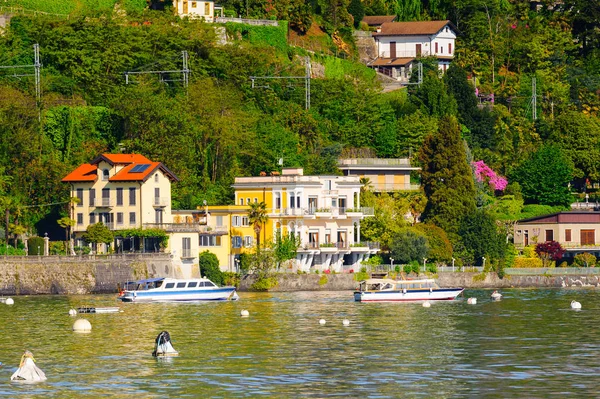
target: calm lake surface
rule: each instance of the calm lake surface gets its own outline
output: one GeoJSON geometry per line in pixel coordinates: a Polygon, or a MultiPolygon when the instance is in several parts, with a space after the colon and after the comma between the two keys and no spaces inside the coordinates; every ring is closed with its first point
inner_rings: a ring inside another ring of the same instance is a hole
{"type": "Polygon", "coordinates": [[[528,398],[599,397],[600,369],[600,291],[592,290],[504,290],[502,301],[491,302],[489,290],[466,290],[465,297],[451,303],[433,303],[429,309],[418,304],[366,304],[353,302],[352,292],[242,293],[238,302],[196,303],[119,304],[115,295],[14,297],[14,306],[0,304],[0,334],[2,341],[0,356],[0,397],[21,398],[300,398],[342,397],[347,398],[458,398],[528,398]],[[49,377],[45,383],[26,385],[9,382],[25,348],[32,351],[38,365],[49,377]],[[90,334],[77,334],[70,331],[76,318],[68,316],[68,309],[83,306],[120,306],[123,312],[116,314],[84,314],[94,328],[90,334]],[[168,330],[180,357],[158,361],[151,356],[155,338],[161,330],[168,330]],[[581,302],[583,309],[579,312],[569,308],[573,298],[581,302]],[[477,305],[467,305],[466,297],[478,297],[477,305]],[[250,318],[240,318],[242,308],[250,312],[250,318]],[[350,326],[342,326],[344,317],[350,320],[350,326]],[[319,325],[320,318],[327,320],[327,325],[319,325]]]}

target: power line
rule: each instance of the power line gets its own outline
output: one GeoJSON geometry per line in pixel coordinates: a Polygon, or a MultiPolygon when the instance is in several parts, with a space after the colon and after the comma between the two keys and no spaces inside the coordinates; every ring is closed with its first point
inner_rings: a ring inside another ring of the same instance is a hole
{"type": "Polygon", "coordinates": [[[42,66],[40,61],[39,44],[33,44],[34,54],[34,65],[8,65],[0,66],[0,69],[4,69],[13,70],[13,72],[10,76],[17,78],[22,77],[27,77],[34,76],[35,78],[36,99],[39,105],[41,101],[41,82],[40,75],[42,66]],[[17,71],[28,68],[32,68],[34,69],[33,73],[17,73],[17,71]]]}
{"type": "Polygon", "coordinates": [[[130,75],[153,74],[159,75],[161,82],[168,82],[179,81],[183,82],[184,87],[187,89],[189,81],[189,75],[191,71],[189,68],[188,59],[188,52],[184,50],[181,57],[182,59],[182,69],[178,70],[149,70],[145,71],[140,69],[142,69],[159,64],[157,62],[140,67],[135,70],[129,71],[124,72],[126,84],[130,84],[130,75]],[[182,75],[181,79],[165,79],[164,76],[169,74],[180,74],[182,75]]]}
{"type": "Polygon", "coordinates": [[[256,80],[282,79],[304,79],[305,95],[305,109],[308,110],[310,109],[310,103],[311,99],[310,97],[311,89],[310,85],[311,75],[311,64],[310,57],[306,55],[305,60],[305,76],[250,76],[251,84],[252,89],[261,88],[269,88],[269,85],[256,85],[256,80]]]}

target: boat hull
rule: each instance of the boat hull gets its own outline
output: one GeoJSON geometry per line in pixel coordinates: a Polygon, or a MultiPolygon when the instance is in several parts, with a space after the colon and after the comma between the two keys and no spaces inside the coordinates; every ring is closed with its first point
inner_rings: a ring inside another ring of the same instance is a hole
{"type": "Polygon", "coordinates": [[[124,302],[161,302],[184,301],[219,301],[233,299],[238,299],[235,291],[235,287],[222,287],[222,288],[198,290],[183,290],[179,291],[169,290],[126,291],[117,298],[124,302]]]}
{"type": "Polygon", "coordinates": [[[360,302],[404,302],[427,301],[434,301],[453,300],[463,292],[464,288],[448,288],[446,289],[435,289],[431,290],[427,289],[419,290],[414,290],[374,291],[356,291],[354,294],[355,301],[360,302]]]}

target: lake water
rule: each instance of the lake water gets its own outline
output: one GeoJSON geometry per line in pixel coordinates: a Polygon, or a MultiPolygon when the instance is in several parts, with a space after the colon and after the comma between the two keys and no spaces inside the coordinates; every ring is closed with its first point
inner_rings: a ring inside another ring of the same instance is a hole
{"type": "Polygon", "coordinates": [[[592,290],[504,290],[502,301],[491,302],[488,290],[467,290],[464,297],[450,303],[435,303],[428,309],[417,303],[355,303],[351,292],[242,293],[238,302],[198,303],[120,304],[114,295],[16,297],[14,306],[0,304],[0,336],[2,340],[0,356],[0,397],[21,398],[311,398],[339,397],[348,398],[481,398],[528,398],[599,397],[600,367],[600,291],[592,290]],[[38,365],[49,377],[45,383],[26,385],[9,382],[25,348],[32,351],[38,365]],[[71,331],[75,318],[68,315],[68,309],[83,306],[120,306],[123,312],[116,314],[84,314],[94,328],[90,334],[78,334],[71,331]],[[157,361],[151,355],[155,338],[161,330],[168,330],[180,357],[157,361]],[[576,312],[569,307],[573,298],[581,302],[583,309],[576,312]],[[479,298],[477,305],[468,305],[465,297],[479,298]],[[241,309],[249,309],[250,317],[240,318],[241,309]],[[349,326],[342,326],[344,317],[351,321],[349,326]],[[326,325],[318,324],[321,317],[327,321],[326,325]]]}

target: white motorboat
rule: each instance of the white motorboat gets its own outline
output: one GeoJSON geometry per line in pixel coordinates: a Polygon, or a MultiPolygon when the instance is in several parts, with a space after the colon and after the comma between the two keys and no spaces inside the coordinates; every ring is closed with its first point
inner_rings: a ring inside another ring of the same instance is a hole
{"type": "Polygon", "coordinates": [[[436,284],[434,279],[406,280],[395,280],[383,278],[374,278],[361,281],[358,290],[354,292],[354,297],[355,301],[366,302],[399,302],[422,301],[453,300],[463,292],[464,288],[441,288],[436,284]]]}
{"type": "Polygon", "coordinates": [[[159,278],[153,278],[151,279],[127,282],[119,294],[118,299],[124,302],[151,302],[174,301],[205,301],[228,300],[235,300],[239,299],[235,287],[231,286],[219,287],[207,278],[187,279],[159,278]]]}
{"type": "Polygon", "coordinates": [[[77,312],[80,313],[116,313],[120,312],[120,308],[118,307],[95,307],[83,306],[85,307],[81,307],[77,308],[77,312]]]}

